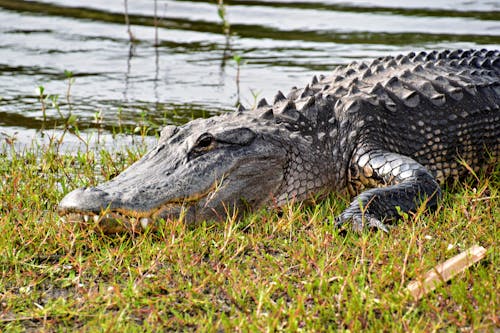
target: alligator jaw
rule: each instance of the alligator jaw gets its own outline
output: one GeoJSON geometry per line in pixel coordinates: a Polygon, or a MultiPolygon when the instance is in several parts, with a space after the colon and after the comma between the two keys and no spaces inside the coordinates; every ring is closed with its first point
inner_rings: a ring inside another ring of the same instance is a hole
{"type": "MultiPolygon", "coordinates": [[[[157,221],[161,218],[154,213],[150,215],[138,216],[136,212],[124,213],[116,211],[112,212],[103,211],[102,214],[86,213],[78,213],[74,212],[70,213],[61,213],[61,219],[65,222],[73,223],[81,226],[84,228],[93,227],[101,231],[105,234],[121,233],[128,232],[138,232],[150,229],[153,230],[157,230],[158,225],[157,221]]],[[[182,219],[182,215],[181,213],[179,218],[182,219]]],[[[167,219],[174,219],[173,218],[164,218],[167,219]]]]}
{"type": "Polygon", "coordinates": [[[157,230],[159,220],[182,220],[187,218],[187,220],[194,220],[194,216],[188,216],[194,214],[195,206],[201,202],[204,202],[209,195],[214,193],[217,188],[217,183],[206,191],[192,196],[188,198],[179,199],[170,201],[148,212],[144,211],[135,211],[117,208],[112,211],[110,208],[102,209],[100,213],[88,211],[81,211],[65,208],[60,208],[58,212],[63,221],[80,225],[86,228],[92,226],[106,234],[130,232],[138,232],[150,229],[157,230]]]}
{"type": "Polygon", "coordinates": [[[129,231],[134,232],[146,229],[150,223],[150,219],[146,217],[138,219],[134,218],[129,218],[116,213],[106,213],[102,215],[71,213],[63,215],[61,218],[63,222],[67,222],[81,226],[83,228],[88,229],[88,227],[93,227],[101,231],[105,234],[121,233],[129,231]]]}

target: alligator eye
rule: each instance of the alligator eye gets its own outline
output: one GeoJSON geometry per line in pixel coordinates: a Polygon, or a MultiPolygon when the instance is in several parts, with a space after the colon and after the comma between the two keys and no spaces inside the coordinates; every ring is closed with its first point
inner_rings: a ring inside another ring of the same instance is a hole
{"type": "Polygon", "coordinates": [[[197,140],[188,154],[188,160],[190,160],[197,157],[202,155],[207,152],[213,150],[211,149],[215,148],[215,144],[216,140],[215,139],[212,135],[208,133],[203,133],[197,140]]]}
{"type": "Polygon", "coordinates": [[[195,147],[198,150],[207,150],[211,147],[215,140],[213,136],[212,135],[208,133],[205,133],[201,135],[196,142],[195,147]]]}

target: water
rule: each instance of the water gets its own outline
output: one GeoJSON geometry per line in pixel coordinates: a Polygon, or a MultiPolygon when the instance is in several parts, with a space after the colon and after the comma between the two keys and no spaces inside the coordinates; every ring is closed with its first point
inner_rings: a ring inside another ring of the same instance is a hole
{"type": "MultiPolygon", "coordinates": [[[[43,126],[57,135],[62,127],[62,119],[71,113],[77,117],[77,123],[82,132],[95,138],[99,127],[99,137],[106,137],[114,144],[129,144],[130,136],[110,137],[119,126],[131,132],[139,124],[152,128],[169,123],[181,124],[192,119],[231,111],[238,102],[252,106],[255,96],[270,100],[278,89],[285,91],[295,85],[305,85],[314,74],[326,73],[336,65],[360,59],[415,50],[454,48],[498,48],[500,43],[500,3],[496,1],[458,1],[452,0],[430,1],[350,1],[236,0],[226,7],[226,17],[230,25],[230,36],[226,35],[214,1],[157,1],[157,23],[155,28],[154,0],[130,0],[127,6],[134,40],[131,44],[124,21],[124,2],[120,0],[91,0],[14,1],[0,0],[0,139],[15,136],[18,146],[31,142],[34,138],[44,140],[39,130],[43,126]],[[36,92],[37,86],[43,86],[46,94],[58,96],[59,112],[48,102],[45,123],[41,103],[36,92]],[[241,56],[239,95],[236,83],[237,65],[233,58],[235,54],[241,56]],[[72,72],[74,80],[67,99],[68,81],[64,70],[72,72]]],[[[65,143],[79,142],[73,135],[66,135],[65,143]]]]}

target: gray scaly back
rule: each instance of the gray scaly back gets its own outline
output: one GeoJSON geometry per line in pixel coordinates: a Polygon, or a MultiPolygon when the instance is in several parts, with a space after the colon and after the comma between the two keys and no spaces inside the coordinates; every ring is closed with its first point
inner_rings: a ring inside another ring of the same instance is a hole
{"type": "Polygon", "coordinates": [[[475,50],[445,50],[379,58],[369,62],[354,63],[336,68],[331,76],[313,77],[312,82],[301,89],[293,87],[287,97],[278,92],[272,105],[268,105],[264,99],[259,102],[257,110],[270,120],[273,114],[277,123],[284,122],[289,130],[309,140],[313,149],[328,151],[328,161],[336,166],[330,166],[323,162],[320,168],[326,172],[333,172],[330,178],[332,190],[340,191],[347,188],[352,195],[360,194],[336,220],[338,225],[352,220],[355,229],[361,229],[365,223],[386,230],[380,219],[396,216],[398,206],[403,211],[414,211],[422,200],[428,200],[427,205],[433,207],[440,196],[440,183],[451,177],[457,178],[466,173],[463,162],[476,171],[492,160],[497,161],[500,154],[500,85],[499,81],[500,65],[499,51],[475,50]]]}

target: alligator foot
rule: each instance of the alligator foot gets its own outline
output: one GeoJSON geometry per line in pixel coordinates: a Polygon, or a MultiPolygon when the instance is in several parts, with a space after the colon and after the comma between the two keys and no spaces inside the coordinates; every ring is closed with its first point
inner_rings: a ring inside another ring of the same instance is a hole
{"type": "Polygon", "coordinates": [[[340,228],[344,228],[347,224],[351,224],[353,230],[360,233],[366,228],[380,230],[388,233],[389,229],[382,221],[369,214],[361,214],[357,213],[351,214],[347,212],[343,212],[341,215],[335,218],[335,227],[340,228]]]}
{"type": "Polygon", "coordinates": [[[405,212],[416,211],[423,201],[430,208],[435,207],[441,192],[439,185],[436,180],[424,166],[407,156],[379,149],[366,150],[360,149],[354,155],[352,169],[357,176],[352,178],[353,181],[359,181],[367,186],[371,185],[369,178],[383,186],[372,188],[363,192],[353,199],[349,206],[335,220],[335,226],[342,226],[347,223],[352,223],[352,229],[359,232],[366,228],[376,229],[388,232],[388,228],[381,220],[386,219],[398,219],[400,211],[405,212]]]}

